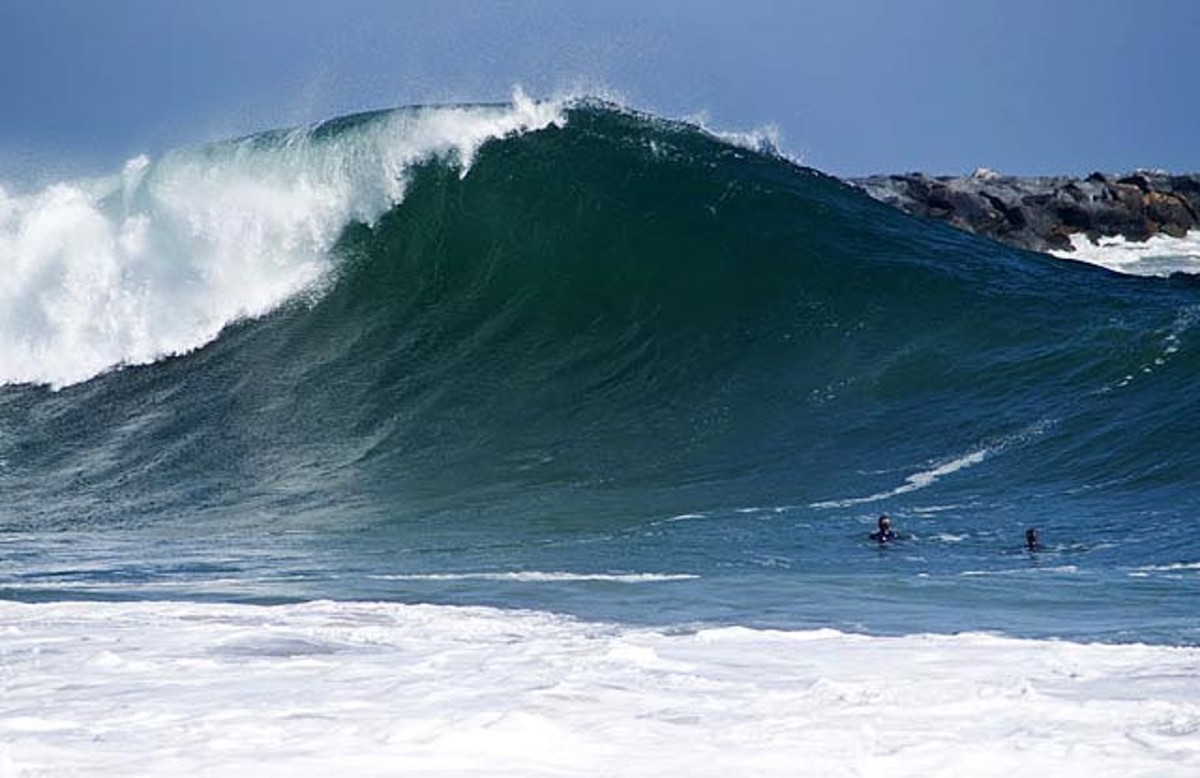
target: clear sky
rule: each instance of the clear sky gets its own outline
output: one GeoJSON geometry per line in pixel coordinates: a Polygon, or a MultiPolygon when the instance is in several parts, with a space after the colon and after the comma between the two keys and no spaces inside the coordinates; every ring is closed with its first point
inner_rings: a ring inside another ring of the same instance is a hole
{"type": "Polygon", "coordinates": [[[476,1],[283,0],[0,0],[0,182],[35,182],[56,176],[108,172],[135,155],[363,110],[415,103],[505,100],[517,84],[535,97],[582,90],[617,97],[630,106],[674,117],[701,116],[718,129],[743,130],[774,124],[782,134],[782,147],[807,164],[841,175],[917,170],[955,174],[983,166],[1017,174],[1119,172],[1139,167],[1200,171],[1200,1],[1196,0],[687,0],[550,0],[476,1]]]}

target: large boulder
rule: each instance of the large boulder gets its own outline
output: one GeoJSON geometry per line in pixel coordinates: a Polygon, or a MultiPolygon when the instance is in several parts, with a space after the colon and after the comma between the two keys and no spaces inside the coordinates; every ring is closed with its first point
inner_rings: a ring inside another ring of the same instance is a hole
{"type": "Polygon", "coordinates": [[[1119,236],[1139,242],[1159,233],[1179,238],[1200,226],[1200,175],[1178,175],[1141,171],[1119,177],[1096,172],[1083,179],[1063,177],[1010,177],[982,168],[967,177],[933,177],[920,173],[854,179],[850,182],[877,199],[918,216],[936,219],[1008,244],[1039,251],[1072,249],[1072,235],[1083,234],[1094,240],[1104,236],[1119,236]]]}

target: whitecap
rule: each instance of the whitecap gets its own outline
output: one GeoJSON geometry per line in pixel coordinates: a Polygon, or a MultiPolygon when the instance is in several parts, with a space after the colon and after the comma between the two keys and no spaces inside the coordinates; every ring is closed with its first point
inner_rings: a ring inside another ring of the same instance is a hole
{"type": "Polygon", "coordinates": [[[156,160],[136,156],[120,173],[105,179],[65,181],[28,194],[10,194],[0,187],[0,341],[0,383],[40,383],[62,388],[118,366],[143,364],[194,350],[213,340],[230,322],[262,316],[291,300],[319,298],[337,273],[331,249],[345,227],[355,221],[370,224],[403,199],[410,167],[429,158],[446,158],[467,172],[478,149],[488,140],[565,122],[564,103],[537,103],[518,91],[510,105],[414,108],[381,113],[331,132],[318,126],[260,135],[205,147],[178,150],[156,160]]]}
{"type": "Polygon", "coordinates": [[[475,572],[412,574],[379,574],[371,575],[371,579],[401,581],[466,581],[475,580],[528,583],[588,582],[604,582],[636,584],[690,580],[698,578],[696,574],[676,573],[580,573],[558,571],[509,571],[507,572],[475,572]]]}

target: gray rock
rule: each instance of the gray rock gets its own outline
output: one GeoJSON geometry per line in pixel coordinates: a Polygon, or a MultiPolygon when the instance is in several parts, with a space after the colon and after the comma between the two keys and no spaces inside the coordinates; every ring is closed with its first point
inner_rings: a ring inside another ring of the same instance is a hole
{"type": "Polygon", "coordinates": [[[1177,175],[1141,170],[1119,177],[1096,172],[1083,179],[1064,177],[1011,177],[981,168],[968,177],[931,177],[921,173],[866,177],[848,181],[875,198],[914,215],[944,221],[956,227],[1018,247],[1036,251],[1071,250],[1071,235],[1082,234],[1094,240],[1109,235],[1141,242],[1158,233],[1179,237],[1200,226],[1200,174],[1177,175]]]}

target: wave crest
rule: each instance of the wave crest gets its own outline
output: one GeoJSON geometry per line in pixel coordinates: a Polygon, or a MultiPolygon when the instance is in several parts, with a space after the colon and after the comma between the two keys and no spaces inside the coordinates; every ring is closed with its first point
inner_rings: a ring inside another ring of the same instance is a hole
{"type": "Polygon", "coordinates": [[[142,156],[128,162],[120,174],[101,180],[62,182],[28,195],[10,195],[0,187],[0,255],[6,268],[0,282],[0,384],[37,383],[60,387],[81,382],[118,365],[143,364],[198,348],[214,339],[225,326],[240,319],[264,315],[303,292],[319,293],[336,267],[329,252],[345,227],[353,221],[370,223],[403,199],[408,168],[432,157],[446,157],[467,170],[478,148],[488,140],[565,122],[562,103],[537,103],[518,91],[509,105],[415,108],[368,114],[310,127],[266,133],[212,146],[175,151],[154,162],[142,156]]]}

